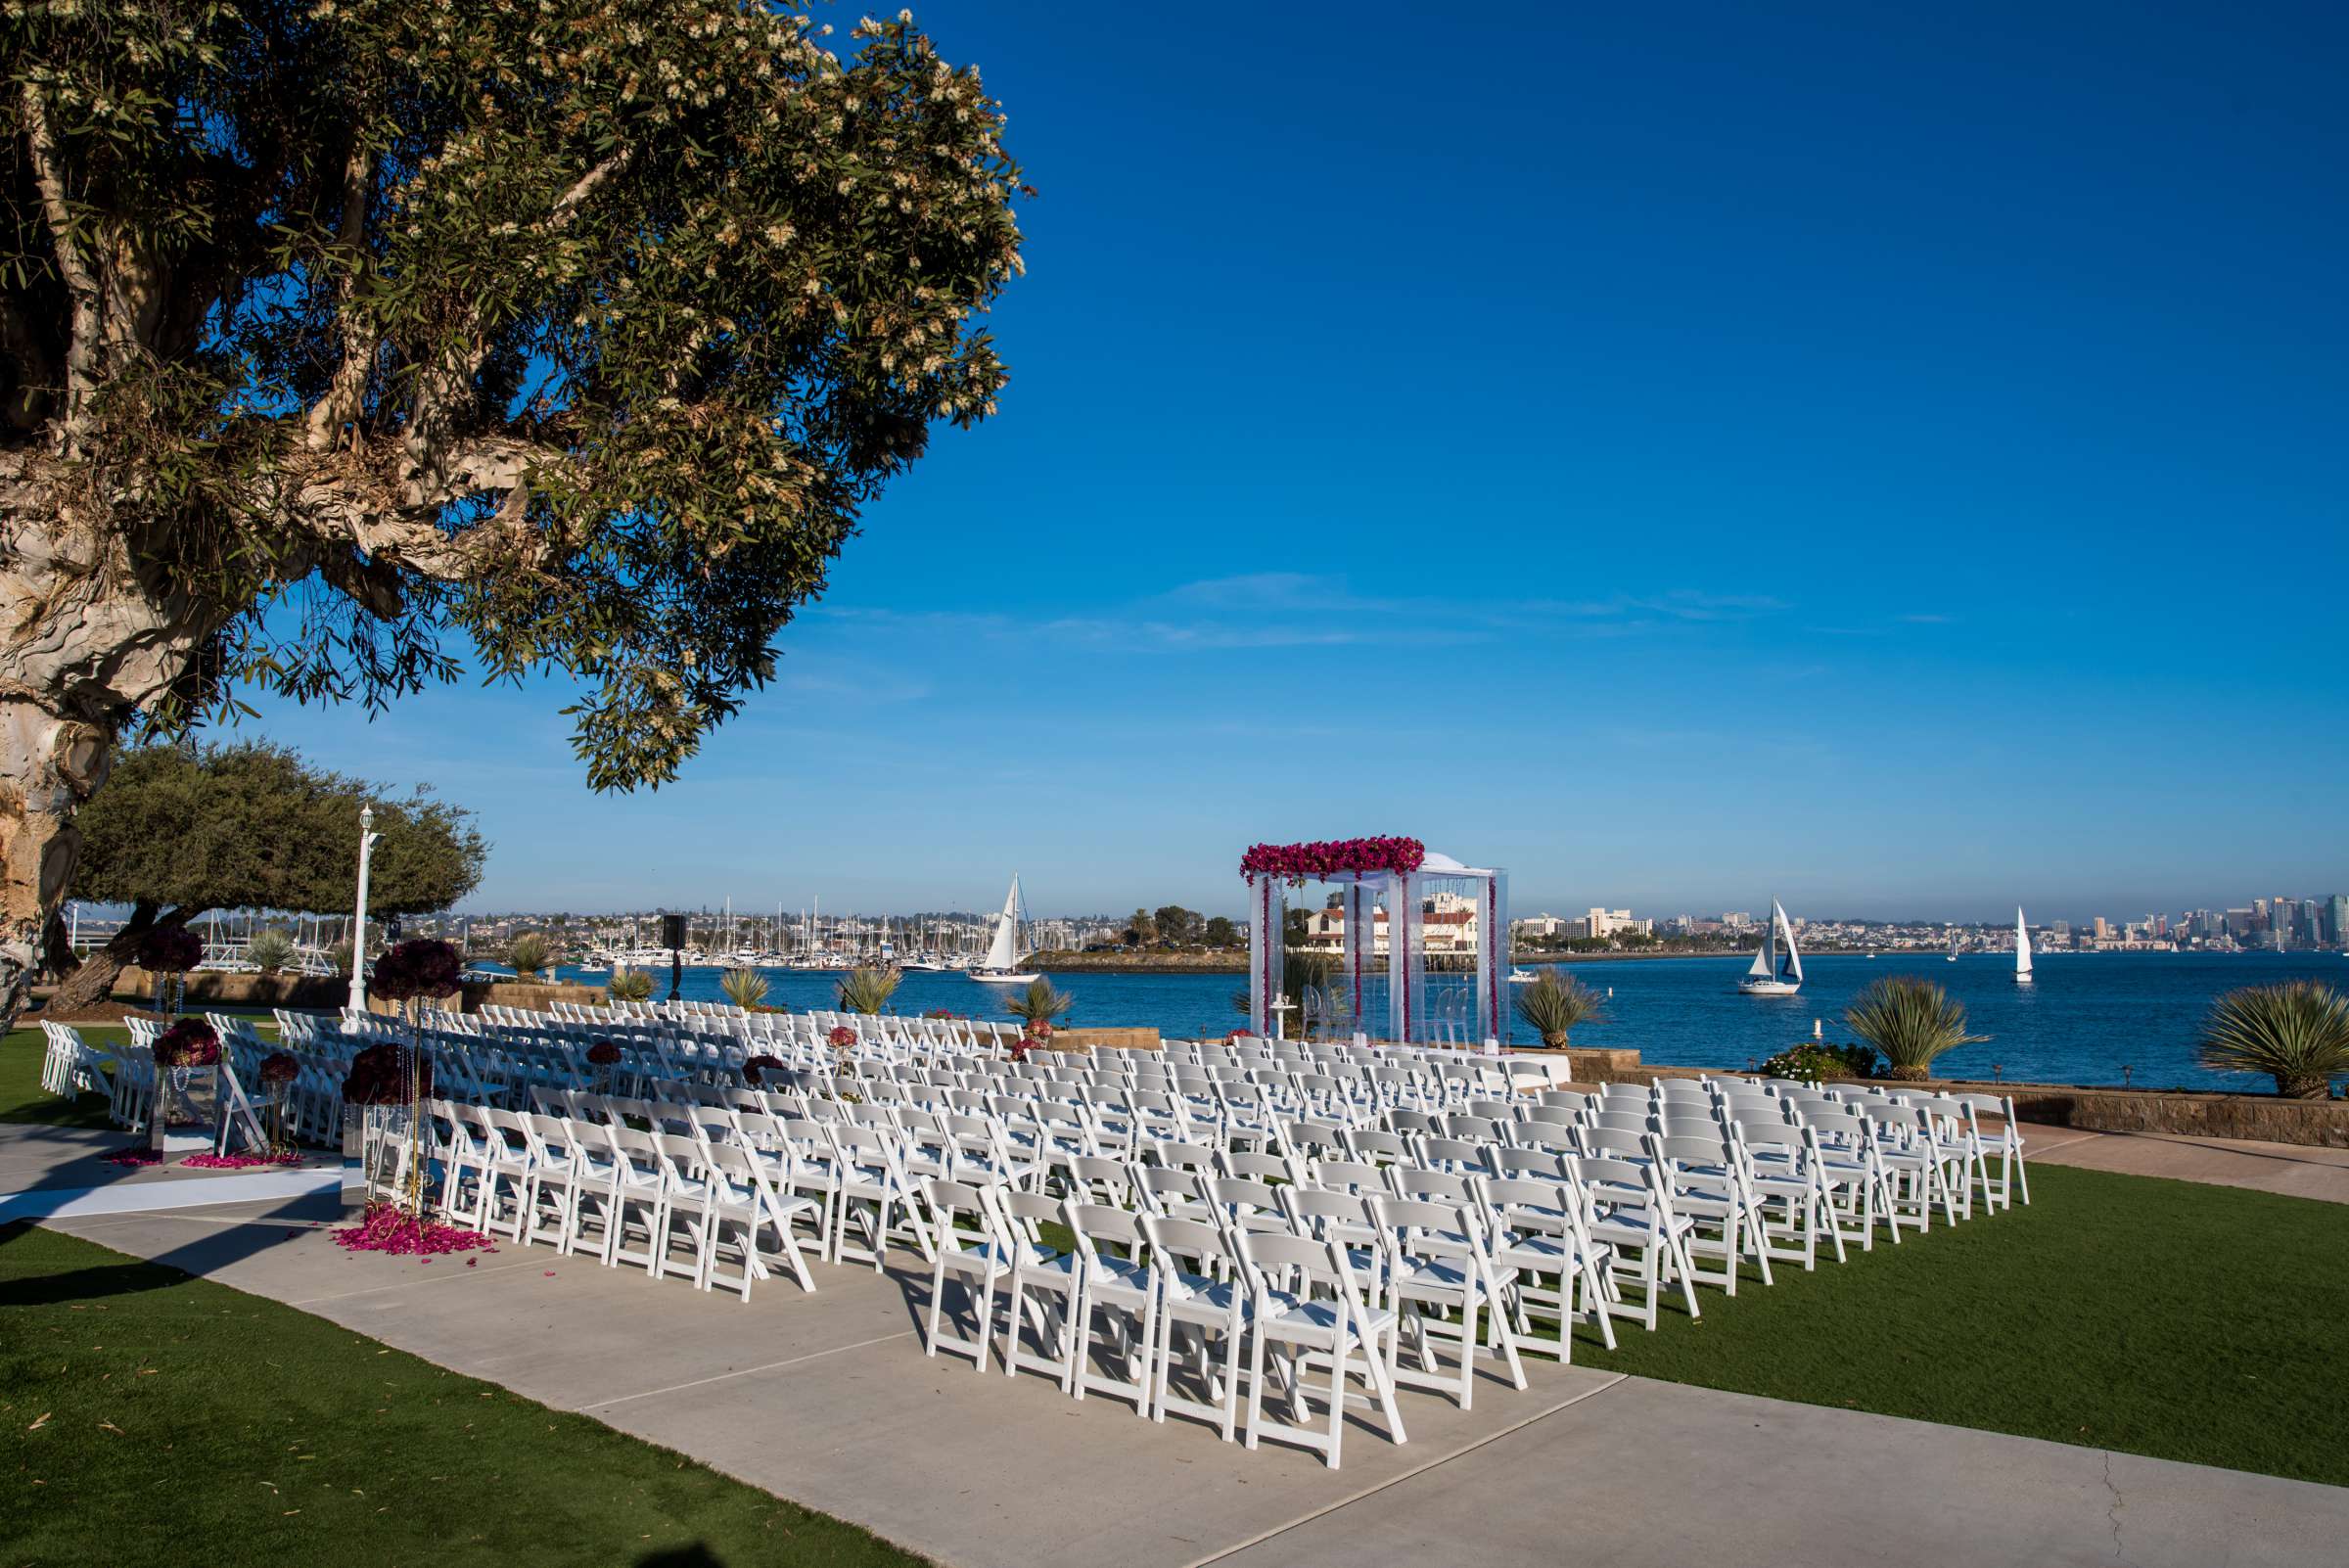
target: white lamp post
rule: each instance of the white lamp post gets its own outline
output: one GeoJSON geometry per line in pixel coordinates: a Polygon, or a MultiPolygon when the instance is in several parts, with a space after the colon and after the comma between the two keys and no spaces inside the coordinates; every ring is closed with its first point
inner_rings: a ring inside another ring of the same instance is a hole
{"type": "Polygon", "coordinates": [[[357,876],[356,903],[352,940],[351,972],[348,998],[350,1008],[362,1010],[366,1007],[364,947],[371,854],[372,849],[381,836],[372,830],[373,818],[372,805],[363,805],[360,820],[362,830],[357,876]]]}

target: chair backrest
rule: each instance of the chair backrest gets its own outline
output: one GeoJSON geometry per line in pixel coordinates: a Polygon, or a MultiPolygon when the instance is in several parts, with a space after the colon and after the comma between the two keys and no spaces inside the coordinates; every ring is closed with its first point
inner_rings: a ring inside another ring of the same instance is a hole
{"type": "Polygon", "coordinates": [[[1394,1167],[1385,1172],[1390,1192],[1400,1198],[1456,1204],[1466,1203],[1473,1200],[1472,1176],[1463,1174],[1394,1167]]]}
{"type": "Polygon", "coordinates": [[[1298,1234],[1326,1237],[1328,1226],[1332,1223],[1359,1225],[1368,1222],[1368,1211],[1365,1199],[1360,1194],[1345,1191],[1293,1185],[1278,1189],[1278,1198],[1292,1229],[1298,1234]]]}

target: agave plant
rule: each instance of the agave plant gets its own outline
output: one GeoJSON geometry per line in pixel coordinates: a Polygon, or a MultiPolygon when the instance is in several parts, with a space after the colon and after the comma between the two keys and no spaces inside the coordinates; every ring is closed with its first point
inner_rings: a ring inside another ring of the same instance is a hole
{"type": "Polygon", "coordinates": [[[838,999],[842,1010],[867,1015],[880,1015],[899,984],[902,975],[895,966],[859,966],[850,970],[837,985],[838,999]]]}
{"type": "Polygon", "coordinates": [[[1846,1010],[1845,1021],[1855,1034],[1883,1055],[1895,1080],[1919,1081],[1929,1078],[1934,1059],[1953,1048],[1990,1038],[1967,1034],[1964,1005],[1952,999],[1941,985],[1913,976],[1886,976],[1868,985],[1846,1010]]]}
{"type": "Polygon", "coordinates": [[[1577,1025],[1599,1020],[1603,1011],[1603,998],[1576,978],[1559,974],[1553,965],[1535,981],[1520,990],[1514,1003],[1518,1015],[1538,1033],[1545,1046],[1564,1049],[1570,1042],[1570,1030],[1577,1025]]]}
{"type": "Polygon", "coordinates": [[[1047,979],[1037,978],[1023,991],[1009,997],[1004,1004],[1007,1012],[1031,1027],[1038,1023],[1054,1023],[1072,1008],[1074,1000],[1073,994],[1057,990],[1047,979]]]}
{"type": "Polygon", "coordinates": [[[325,956],[334,974],[340,977],[347,977],[352,973],[353,955],[352,945],[347,941],[340,941],[325,948],[325,956]]]}
{"type": "Polygon", "coordinates": [[[639,1002],[649,1000],[656,987],[652,975],[643,971],[615,966],[606,989],[612,1001],[639,1002]]]}
{"type": "Polygon", "coordinates": [[[719,988],[728,1001],[747,1012],[758,1009],[763,1002],[769,991],[769,981],[755,969],[733,968],[727,970],[720,979],[719,988]]]}
{"type": "Polygon", "coordinates": [[[2218,998],[2205,1022],[2197,1043],[2200,1064],[2212,1070],[2267,1074],[2274,1079],[2280,1096],[2307,1099],[2327,1097],[2330,1082],[2349,1076],[2349,997],[2315,982],[2297,981],[2237,989],[2218,998]]]}
{"type": "Polygon", "coordinates": [[[285,969],[295,954],[295,943],[285,932],[270,927],[255,933],[247,944],[246,956],[262,974],[273,976],[285,969]]]}
{"type": "Polygon", "coordinates": [[[552,945],[543,935],[532,931],[516,935],[507,945],[504,956],[507,963],[520,979],[535,979],[547,969],[553,957],[552,945]]]}

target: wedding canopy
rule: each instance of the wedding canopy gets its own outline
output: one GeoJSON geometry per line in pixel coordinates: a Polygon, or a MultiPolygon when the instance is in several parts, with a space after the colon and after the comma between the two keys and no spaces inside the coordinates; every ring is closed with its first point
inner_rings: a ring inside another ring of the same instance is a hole
{"type": "Polygon", "coordinates": [[[1428,853],[1418,839],[1393,837],[1255,846],[1243,856],[1240,869],[1250,888],[1250,1024],[1256,1035],[1280,1034],[1286,984],[1287,890],[1314,881],[1330,883],[1343,958],[1333,990],[1355,1032],[1384,1041],[1469,1044],[1506,1040],[1508,927],[1505,872],[1428,853]],[[1475,932],[1473,986],[1429,985],[1429,920],[1447,931],[1439,950],[1465,958],[1467,931],[1475,932]]]}

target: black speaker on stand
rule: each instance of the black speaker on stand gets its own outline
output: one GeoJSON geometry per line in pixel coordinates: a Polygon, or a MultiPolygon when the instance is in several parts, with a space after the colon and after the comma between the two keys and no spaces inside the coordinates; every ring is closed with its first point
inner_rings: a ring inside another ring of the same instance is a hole
{"type": "Polygon", "coordinates": [[[687,918],[684,914],[664,914],[662,918],[662,943],[671,950],[671,987],[668,1000],[680,1000],[682,950],[686,944],[687,918]]]}

